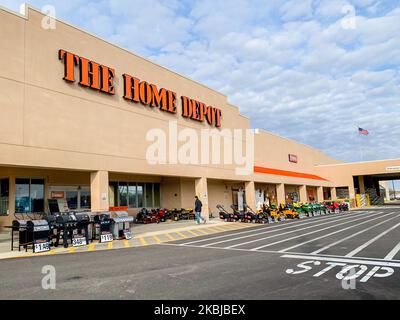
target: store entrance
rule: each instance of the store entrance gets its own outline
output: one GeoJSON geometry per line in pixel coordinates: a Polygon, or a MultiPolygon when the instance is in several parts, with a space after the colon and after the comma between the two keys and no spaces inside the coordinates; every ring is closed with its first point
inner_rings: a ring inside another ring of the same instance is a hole
{"type": "Polygon", "coordinates": [[[400,173],[389,173],[387,174],[382,174],[358,176],[353,176],[354,187],[356,195],[356,202],[358,207],[388,205],[400,205],[400,173]]]}
{"type": "Polygon", "coordinates": [[[300,197],[299,186],[293,185],[285,185],[285,190],[286,204],[291,204],[296,203],[300,201],[300,197]]]}
{"type": "Polygon", "coordinates": [[[232,202],[235,207],[240,211],[243,211],[244,209],[244,204],[246,203],[245,190],[240,188],[241,189],[232,189],[232,202]]]}
{"type": "Polygon", "coordinates": [[[49,186],[49,192],[48,199],[63,199],[67,201],[68,207],[71,210],[90,210],[91,206],[91,195],[89,186],[49,186]]]}
{"type": "Polygon", "coordinates": [[[274,184],[256,184],[255,198],[256,202],[256,209],[259,210],[263,208],[263,204],[269,206],[274,205],[278,206],[277,199],[276,185],[274,184]]]}

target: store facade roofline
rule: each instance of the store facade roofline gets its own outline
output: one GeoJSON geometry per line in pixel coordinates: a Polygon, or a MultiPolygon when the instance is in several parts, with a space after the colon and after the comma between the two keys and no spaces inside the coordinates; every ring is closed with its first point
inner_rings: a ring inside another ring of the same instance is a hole
{"type": "MultiPolygon", "coordinates": [[[[135,53],[128,49],[116,44],[102,38],[90,32],[58,18],[54,18],[59,22],[91,36],[110,45],[122,50],[136,57],[145,61],[161,68],[169,72],[171,72],[183,78],[203,87],[216,93],[228,99],[227,95],[193,79],[187,76],[170,69],[135,53]]],[[[19,13],[4,7],[5,6],[0,6],[0,10],[3,10],[22,18],[29,20],[29,9],[30,9],[38,13],[44,15],[41,11],[33,6],[27,3],[23,3],[21,6],[21,11],[24,11],[19,13]]]]}
{"type": "Polygon", "coordinates": [[[339,166],[349,165],[358,164],[363,164],[381,162],[396,161],[400,161],[400,158],[396,158],[392,159],[387,159],[375,160],[363,161],[347,162],[335,164],[317,165],[315,166],[318,167],[322,167],[339,166]]]}

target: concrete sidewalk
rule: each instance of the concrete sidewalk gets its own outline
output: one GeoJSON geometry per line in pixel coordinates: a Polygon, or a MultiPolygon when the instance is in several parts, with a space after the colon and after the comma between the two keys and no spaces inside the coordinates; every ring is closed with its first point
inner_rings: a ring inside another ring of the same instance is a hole
{"type": "Polygon", "coordinates": [[[86,246],[80,247],[76,247],[62,248],[64,247],[52,248],[50,252],[40,253],[35,253],[15,250],[11,252],[11,239],[10,232],[6,233],[1,233],[0,248],[0,259],[37,256],[68,253],[87,252],[135,247],[145,246],[163,243],[182,239],[193,238],[207,235],[259,226],[261,225],[238,223],[227,223],[219,219],[213,219],[205,224],[201,224],[197,225],[193,220],[176,222],[168,221],[164,223],[156,224],[150,224],[142,225],[136,224],[132,227],[133,239],[129,240],[118,240],[108,243],[100,243],[96,241],[86,246]]]}

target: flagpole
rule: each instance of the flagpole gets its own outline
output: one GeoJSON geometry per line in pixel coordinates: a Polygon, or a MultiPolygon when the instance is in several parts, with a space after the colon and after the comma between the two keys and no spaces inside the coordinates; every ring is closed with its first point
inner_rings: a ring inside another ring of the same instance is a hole
{"type": "Polygon", "coordinates": [[[362,138],[359,130],[360,128],[359,124],[358,126],[357,124],[357,131],[359,138],[359,143],[360,159],[361,163],[363,160],[362,142],[362,138]]]}

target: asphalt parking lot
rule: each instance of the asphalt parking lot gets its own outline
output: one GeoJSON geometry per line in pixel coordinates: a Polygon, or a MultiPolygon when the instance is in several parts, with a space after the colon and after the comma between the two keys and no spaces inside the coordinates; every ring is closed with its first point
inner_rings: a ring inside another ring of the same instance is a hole
{"type": "Polygon", "coordinates": [[[250,228],[150,246],[109,251],[5,260],[0,262],[0,299],[203,299],[257,299],[399,299],[400,295],[400,209],[385,208],[316,217],[250,228]],[[57,286],[55,290],[44,290],[40,284],[43,278],[42,269],[46,265],[54,266],[57,273],[57,286]]]}

